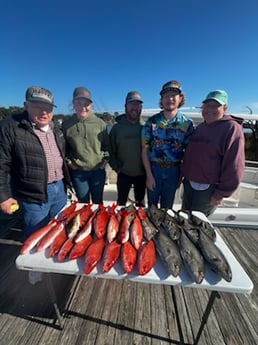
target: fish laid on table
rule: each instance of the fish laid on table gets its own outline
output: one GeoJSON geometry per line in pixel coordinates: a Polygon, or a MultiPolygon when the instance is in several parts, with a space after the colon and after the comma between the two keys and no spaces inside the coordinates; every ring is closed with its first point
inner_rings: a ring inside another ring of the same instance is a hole
{"type": "Polygon", "coordinates": [[[138,262],[139,274],[142,275],[146,275],[154,266],[156,262],[156,252],[155,245],[153,241],[154,240],[151,240],[149,241],[143,245],[139,253],[138,258],[138,262]]]}
{"type": "Polygon", "coordinates": [[[222,252],[212,240],[205,233],[200,231],[199,242],[200,249],[202,254],[212,270],[221,275],[227,282],[231,282],[232,278],[232,273],[231,268],[227,260],[222,252]]]}
{"type": "Polygon", "coordinates": [[[57,255],[57,258],[59,262],[63,262],[70,252],[74,245],[74,243],[73,238],[68,238],[63,244],[59,251],[57,255]]]}
{"type": "Polygon", "coordinates": [[[143,228],[142,223],[136,212],[134,219],[131,224],[130,229],[130,238],[131,242],[137,251],[138,250],[139,250],[142,245],[143,239],[143,228]]]}
{"type": "Polygon", "coordinates": [[[96,211],[94,211],[91,215],[87,221],[81,229],[76,235],[74,241],[76,243],[77,243],[83,240],[89,235],[91,234],[93,225],[93,220],[96,214],[96,211]]]}
{"type": "Polygon", "coordinates": [[[183,229],[181,229],[181,233],[178,242],[180,253],[183,260],[183,263],[187,271],[197,284],[199,284],[202,282],[205,275],[205,268],[204,259],[199,250],[192,241],[188,238],[183,229]]]}
{"type": "Polygon", "coordinates": [[[82,240],[77,243],[74,243],[74,245],[71,250],[69,254],[69,259],[71,260],[76,259],[84,255],[87,249],[93,241],[93,237],[90,235],[89,235],[82,240]]]}
{"type": "Polygon", "coordinates": [[[93,213],[92,206],[92,204],[87,204],[83,206],[80,210],[80,227],[82,228],[87,222],[93,213]]]}
{"type": "Polygon", "coordinates": [[[55,217],[49,224],[48,224],[37,231],[33,233],[27,238],[23,244],[21,249],[20,252],[21,255],[25,255],[25,254],[29,253],[29,251],[35,247],[39,242],[50,230],[56,226],[57,220],[55,217]]]}
{"type": "Polygon", "coordinates": [[[49,250],[48,256],[50,257],[54,257],[59,251],[64,243],[67,239],[68,238],[66,232],[64,228],[53,241],[50,245],[49,250]]]}
{"type": "Polygon", "coordinates": [[[216,234],[215,229],[211,223],[208,220],[206,221],[195,215],[192,212],[188,211],[183,211],[179,210],[177,213],[178,219],[179,224],[184,225],[185,228],[188,228],[188,230],[192,230],[191,233],[192,231],[193,240],[196,241],[198,237],[198,233],[200,229],[202,231],[204,232],[215,242],[216,238],[216,234]],[[195,233],[194,229],[198,229],[195,233]]]}
{"type": "Polygon", "coordinates": [[[122,244],[129,240],[130,234],[129,229],[132,222],[134,218],[135,217],[134,212],[124,210],[122,214],[122,218],[120,221],[119,230],[117,236],[118,242],[122,244]]]}
{"type": "Polygon", "coordinates": [[[170,274],[172,274],[175,278],[179,275],[181,267],[182,267],[182,261],[179,250],[178,246],[176,244],[170,237],[162,227],[161,226],[159,231],[153,238],[154,244],[155,242],[156,249],[161,259],[166,266],[170,274]]]}
{"type": "Polygon", "coordinates": [[[107,239],[110,244],[116,237],[119,230],[119,222],[117,216],[115,212],[116,205],[114,203],[109,211],[110,215],[107,227],[107,239]]]}
{"type": "Polygon", "coordinates": [[[105,234],[106,235],[108,220],[109,222],[109,213],[104,205],[100,204],[95,216],[93,220],[93,225],[94,231],[98,239],[104,238],[105,234]]]}
{"type": "Polygon", "coordinates": [[[73,217],[73,216],[78,204],[78,201],[75,201],[73,202],[60,213],[59,218],[61,220],[66,220],[71,218],[69,217],[73,217]]]}
{"type": "Polygon", "coordinates": [[[104,273],[110,271],[110,269],[114,266],[120,255],[121,245],[121,244],[116,241],[113,241],[107,245],[104,250],[103,258],[102,271],[104,273]]]}
{"type": "Polygon", "coordinates": [[[192,228],[187,226],[184,226],[183,228],[185,232],[189,239],[193,242],[195,246],[198,246],[199,242],[199,235],[200,231],[196,228],[192,228]]]}
{"type": "Polygon", "coordinates": [[[172,240],[176,240],[179,238],[180,234],[180,228],[178,224],[176,219],[177,217],[174,211],[170,210],[166,212],[165,213],[164,218],[161,224],[165,229],[169,235],[172,240]],[[172,215],[168,212],[173,212],[173,215],[172,215]]]}
{"type": "Polygon", "coordinates": [[[145,239],[149,241],[150,240],[152,239],[154,235],[158,232],[158,228],[153,224],[149,218],[149,217],[146,218],[142,220],[143,231],[145,239]]]}
{"type": "Polygon", "coordinates": [[[197,216],[192,213],[191,212],[190,218],[192,222],[192,224],[202,231],[214,242],[215,242],[216,238],[216,232],[214,227],[209,221],[205,221],[201,219],[197,216]]]}
{"type": "Polygon", "coordinates": [[[166,211],[165,209],[161,209],[156,206],[152,204],[148,209],[148,213],[149,217],[156,227],[159,227],[163,221],[166,213],[166,211]]]}
{"type": "Polygon", "coordinates": [[[145,220],[148,216],[146,212],[142,206],[138,207],[137,212],[138,217],[139,215],[140,220],[145,220]]]}
{"type": "Polygon", "coordinates": [[[80,229],[80,224],[81,218],[80,213],[77,213],[68,223],[66,226],[66,230],[68,238],[72,238],[77,234],[80,229]]]}
{"type": "Polygon", "coordinates": [[[40,252],[49,247],[54,240],[59,234],[59,233],[63,231],[65,227],[65,222],[60,220],[57,223],[40,241],[37,245],[36,250],[36,252],[40,252]]]}
{"type": "Polygon", "coordinates": [[[101,259],[102,257],[105,246],[105,242],[103,238],[99,238],[101,239],[98,239],[89,246],[86,252],[85,257],[84,273],[87,274],[88,274],[94,269],[101,259]]]}
{"type": "Polygon", "coordinates": [[[123,268],[125,272],[129,274],[132,272],[136,265],[137,261],[137,251],[131,243],[132,242],[128,241],[123,244],[122,243],[121,255],[121,259],[123,268]]]}

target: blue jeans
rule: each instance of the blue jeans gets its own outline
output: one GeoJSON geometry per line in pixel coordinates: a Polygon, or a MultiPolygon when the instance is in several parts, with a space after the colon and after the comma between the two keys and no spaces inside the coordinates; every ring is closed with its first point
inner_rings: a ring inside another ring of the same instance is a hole
{"type": "Polygon", "coordinates": [[[48,224],[50,220],[54,218],[63,208],[67,202],[67,197],[64,186],[63,181],[59,181],[54,183],[48,184],[47,187],[48,201],[45,203],[36,203],[21,201],[22,206],[24,213],[24,222],[25,238],[29,237],[32,233],[38,230],[42,227],[48,224]]]}
{"type": "Polygon", "coordinates": [[[161,208],[166,208],[171,209],[173,205],[175,195],[179,180],[180,174],[180,166],[168,168],[164,168],[157,165],[152,165],[151,170],[152,168],[152,173],[156,184],[156,188],[152,191],[148,189],[147,190],[148,202],[148,206],[154,205],[157,206],[159,202],[161,208]]]}
{"type": "Polygon", "coordinates": [[[103,203],[103,196],[106,174],[105,169],[98,169],[89,171],[85,171],[78,169],[74,170],[70,169],[70,174],[73,186],[75,190],[77,198],[78,198],[79,202],[84,203],[90,203],[90,197],[93,203],[98,204],[103,203]]]}

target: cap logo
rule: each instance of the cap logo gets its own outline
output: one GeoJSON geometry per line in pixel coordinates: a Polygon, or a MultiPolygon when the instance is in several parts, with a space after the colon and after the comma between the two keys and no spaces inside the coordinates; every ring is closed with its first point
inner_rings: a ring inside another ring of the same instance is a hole
{"type": "Polygon", "coordinates": [[[31,93],[31,97],[34,98],[34,97],[37,98],[39,97],[46,100],[47,101],[53,100],[52,99],[51,95],[50,95],[46,93],[42,90],[36,90],[31,93]]]}
{"type": "Polygon", "coordinates": [[[43,102],[53,105],[51,106],[55,106],[54,103],[54,99],[52,93],[48,90],[47,89],[35,86],[33,86],[28,88],[25,95],[26,101],[33,101],[43,102]]]}

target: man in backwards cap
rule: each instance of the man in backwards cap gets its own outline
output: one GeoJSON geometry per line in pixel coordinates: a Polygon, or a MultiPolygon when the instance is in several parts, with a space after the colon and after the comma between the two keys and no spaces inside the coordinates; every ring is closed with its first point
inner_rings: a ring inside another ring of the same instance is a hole
{"type": "Polygon", "coordinates": [[[182,209],[202,211],[207,217],[213,213],[225,197],[229,197],[237,188],[243,176],[245,163],[244,138],[243,129],[241,125],[243,120],[226,114],[228,99],[227,93],[223,90],[216,90],[210,92],[204,100],[202,108],[202,114],[204,122],[199,125],[194,133],[186,150],[182,167],[183,182],[184,188],[182,209]]]}
{"type": "Polygon", "coordinates": [[[1,121],[0,126],[0,202],[1,210],[8,215],[12,213],[13,208],[20,206],[24,214],[24,222],[25,238],[45,225],[66,205],[67,197],[63,180],[69,184],[69,175],[68,170],[64,162],[64,156],[65,142],[61,131],[58,124],[53,121],[53,115],[54,99],[52,93],[43,87],[33,86],[27,89],[24,102],[25,110],[22,114],[10,116],[1,121]]]}
{"type": "Polygon", "coordinates": [[[133,185],[134,189],[134,198],[136,202],[136,206],[144,206],[144,201],[146,185],[146,177],[141,158],[141,135],[142,125],[141,120],[142,104],[143,102],[140,93],[137,91],[129,91],[126,97],[125,104],[125,114],[119,116],[119,120],[116,119],[118,123],[113,126],[110,133],[110,140],[111,152],[110,165],[117,173],[117,193],[118,191],[117,201],[118,205],[126,205],[130,189],[133,185]]]}
{"type": "Polygon", "coordinates": [[[185,97],[182,91],[181,84],[177,81],[173,80],[164,84],[160,93],[160,106],[162,111],[148,119],[143,128],[142,135],[142,157],[147,177],[147,183],[148,205],[160,206],[162,208],[172,208],[174,200],[175,193],[178,186],[180,175],[180,166],[183,156],[185,148],[194,129],[193,122],[182,113],[179,109],[185,103],[185,97]]]}

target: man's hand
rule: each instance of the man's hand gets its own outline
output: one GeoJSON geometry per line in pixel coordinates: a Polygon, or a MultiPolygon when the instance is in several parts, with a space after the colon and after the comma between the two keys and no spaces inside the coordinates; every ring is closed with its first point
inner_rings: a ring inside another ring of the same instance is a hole
{"type": "Polygon", "coordinates": [[[222,202],[222,200],[220,200],[216,199],[212,196],[210,200],[210,205],[212,206],[216,206],[221,204],[222,202]]]}
{"type": "Polygon", "coordinates": [[[153,191],[155,189],[156,185],[155,180],[152,174],[148,176],[147,175],[146,185],[149,190],[153,191]]]}
{"type": "Polygon", "coordinates": [[[10,198],[4,201],[5,202],[0,203],[0,207],[3,213],[10,214],[11,214],[17,210],[17,206],[15,205],[19,205],[18,204],[17,200],[13,198],[10,198]]]}

